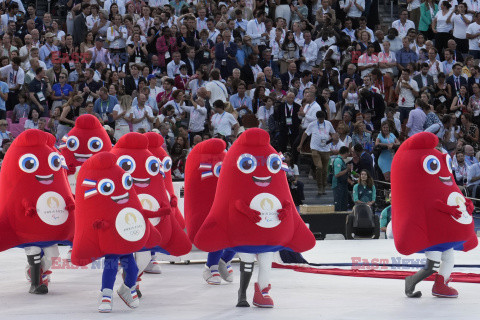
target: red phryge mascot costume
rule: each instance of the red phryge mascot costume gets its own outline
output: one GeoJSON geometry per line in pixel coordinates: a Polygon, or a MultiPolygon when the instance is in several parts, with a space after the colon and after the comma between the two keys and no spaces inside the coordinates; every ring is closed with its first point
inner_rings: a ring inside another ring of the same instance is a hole
{"type": "Polygon", "coordinates": [[[440,297],[458,297],[458,292],[447,285],[454,265],[454,250],[468,251],[476,247],[478,243],[474,228],[472,213],[474,208],[472,202],[464,197],[456,184],[452,174],[451,157],[435,149],[438,143],[438,137],[431,133],[423,132],[414,135],[404,142],[396,153],[392,163],[391,181],[392,185],[392,226],[396,248],[401,253],[407,255],[418,252],[425,252],[427,259],[426,266],[414,275],[406,278],[405,290],[407,297],[421,297],[421,291],[414,292],[416,284],[438,271],[432,291],[433,295],[440,297]]]}
{"type": "MultiPolygon", "coordinates": [[[[175,204],[172,208],[174,211],[173,215],[176,219],[181,229],[185,229],[185,222],[181,212],[176,204],[178,203],[178,200],[175,194],[172,181],[171,172],[172,161],[170,157],[163,147],[164,143],[164,138],[160,135],[154,132],[149,132],[144,135],[149,139],[148,150],[155,156],[160,160],[164,174],[164,183],[167,190],[167,194],[170,200],[171,204],[175,204]]],[[[155,255],[152,253],[151,261],[145,269],[145,273],[152,273],[157,274],[161,273],[160,263],[156,259],[155,255]]]]}
{"type": "MultiPolygon", "coordinates": [[[[222,162],[226,154],[226,143],[220,139],[209,139],[196,145],[189,154],[187,160],[185,168],[185,219],[188,235],[193,243],[197,232],[210,212],[215,196],[217,184],[222,162]]],[[[233,282],[233,270],[231,266],[231,262],[236,252],[229,250],[222,250],[209,253],[205,269],[203,275],[207,283],[215,285],[221,284],[221,278],[228,282],[233,282]]]]}
{"type": "Polygon", "coordinates": [[[72,243],[74,232],[74,202],[61,166],[62,160],[61,156],[54,147],[55,139],[51,134],[34,129],[30,129],[20,134],[13,142],[5,156],[0,174],[0,251],[15,247],[24,247],[27,255],[31,282],[30,293],[43,294],[48,292],[46,279],[42,281],[42,271],[48,270],[51,265],[52,256],[58,255],[57,243],[72,243]],[[42,249],[45,255],[42,260],[42,249]]]}
{"type": "Polygon", "coordinates": [[[86,160],[96,153],[103,151],[110,151],[112,147],[111,142],[107,133],[99,121],[95,116],[88,114],[77,117],[74,126],[67,136],[63,137],[60,147],[63,156],[64,156],[68,169],[67,173],[72,193],[75,195],[76,182],[79,169],[86,160]]]}
{"type": "MultiPolygon", "coordinates": [[[[163,170],[165,174],[165,185],[169,194],[169,196],[177,202],[172,181],[171,170],[172,164],[172,160],[171,158],[162,146],[164,144],[164,140],[162,136],[160,136],[159,142],[155,142],[156,147],[149,147],[149,149],[153,154],[155,156],[159,158],[163,166],[163,170]],[[157,144],[161,142],[160,146],[157,144]]],[[[178,207],[175,207],[175,216],[181,228],[185,230],[185,222],[183,216],[178,207]]],[[[145,134],[151,142],[149,143],[153,143],[158,137],[152,138],[158,133],[150,132],[145,134]]]]}
{"type": "Polygon", "coordinates": [[[88,264],[101,257],[105,256],[105,263],[102,280],[102,300],[99,307],[99,312],[110,312],[112,308],[112,292],[118,268],[119,259],[125,271],[125,281],[117,292],[122,299],[129,307],[134,308],[140,305],[136,291],[136,282],[138,270],[133,254],[143,248],[149,248],[157,246],[161,241],[161,235],[151,224],[148,219],[157,217],[158,213],[143,209],[135,191],[132,187],[133,180],[130,174],[126,172],[116,164],[117,158],[114,154],[107,152],[101,152],[87,160],[82,166],[79,172],[77,190],[75,201],[77,210],[76,215],[75,235],[72,254],[72,263],[82,266],[88,264]]]}
{"type": "MultiPolygon", "coordinates": [[[[117,156],[117,164],[133,177],[133,186],[144,209],[152,211],[156,211],[160,209],[162,213],[162,217],[150,219],[151,224],[162,234],[162,242],[152,251],[158,251],[167,254],[178,256],[186,254],[191,251],[191,243],[184,231],[180,227],[175,217],[171,214],[176,206],[176,198],[169,200],[164,182],[164,175],[160,160],[148,150],[149,140],[147,136],[137,133],[132,132],[122,136],[114,147],[111,152],[117,156]]],[[[135,256],[140,275],[151,261],[151,251],[137,252],[135,256]]],[[[161,137],[157,133],[155,137],[161,137]]]]}
{"type": "Polygon", "coordinates": [[[209,252],[229,248],[239,253],[242,263],[238,306],[248,306],[246,299],[246,291],[253,267],[253,254],[258,254],[259,268],[259,277],[255,287],[254,305],[262,307],[273,307],[273,301],[268,293],[270,289],[269,276],[274,252],[283,249],[289,249],[294,251],[301,252],[311,249],[315,244],[315,239],[302,220],[297,212],[292,199],[285,174],[282,170],[282,159],[270,144],[269,134],[263,130],[254,128],[246,131],[235,141],[225,157],[223,162],[213,205],[209,214],[196,236],[194,244],[200,249],[209,252]]]}

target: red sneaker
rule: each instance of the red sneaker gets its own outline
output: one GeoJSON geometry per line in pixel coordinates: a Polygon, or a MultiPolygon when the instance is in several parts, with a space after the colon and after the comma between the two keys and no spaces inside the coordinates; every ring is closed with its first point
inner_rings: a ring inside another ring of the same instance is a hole
{"type": "Polygon", "coordinates": [[[445,282],[444,277],[437,273],[436,276],[434,284],[432,289],[432,293],[434,296],[446,298],[457,298],[458,296],[458,291],[455,289],[448,286],[450,279],[446,280],[445,282]]]}
{"type": "Polygon", "coordinates": [[[253,304],[258,307],[267,308],[272,308],[274,307],[274,303],[272,298],[271,298],[269,294],[269,290],[271,289],[271,285],[270,284],[265,288],[260,291],[260,289],[258,283],[255,283],[255,292],[253,300],[253,304]]]}

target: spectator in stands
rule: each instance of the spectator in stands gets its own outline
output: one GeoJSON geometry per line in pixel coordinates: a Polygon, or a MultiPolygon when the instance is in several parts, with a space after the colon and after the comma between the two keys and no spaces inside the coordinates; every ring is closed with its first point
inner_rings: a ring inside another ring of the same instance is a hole
{"type": "Polygon", "coordinates": [[[81,95],[77,95],[70,98],[66,104],[62,106],[62,111],[59,119],[59,123],[57,128],[57,132],[56,136],[58,142],[72,129],[75,124],[75,116],[78,115],[78,108],[83,104],[83,99],[81,95]]]}
{"type": "Polygon", "coordinates": [[[316,169],[315,174],[318,190],[318,195],[326,195],[325,189],[327,185],[327,172],[330,155],[328,144],[332,135],[335,131],[330,121],[326,120],[326,115],[324,111],[317,111],[316,115],[317,121],[309,123],[309,124],[302,136],[300,143],[297,149],[300,153],[307,136],[311,136],[310,145],[312,153],[312,158],[316,169]]]}
{"type": "Polygon", "coordinates": [[[419,98],[417,98],[415,102],[415,109],[409,113],[408,121],[406,125],[406,132],[409,137],[413,136],[415,134],[423,131],[425,122],[427,117],[426,113],[428,113],[430,109],[430,106],[419,98]]]}
{"type": "Polygon", "coordinates": [[[348,177],[353,167],[351,163],[347,164],[345,162],[349,154],[349,149],[343,145],[339,150],[339,155],[334,159],[333,164],[333,172],[332,185],[335,208],[335,211],[346,211],[348,208],[348,199],[349,195],[348,190],[348,177]]]}
{"type": "Polygon", "coordinates": [[[24,129],[37,129],[38,127],[38,120],[40,116],[39,110],[37,108],[33,107],[30,110],[28,117],[24,125],[24,129]]]}
{"type": "Polygon", "coordinates": [[[370,153],[363,148],[361,144],[355,144],[353,148],[353,150],[358,158],[358,162],[355,165],[356,172],[361,172],[362,170],[366,170],[369,174],[372,177],[376,177],[375,173],[373,165],[374,165],[372,157],[370,153]]]}
{"type": "Polygon", "coordinates": [[[465,143],[464,148],[465,162],[467,166],[470,166],[474,164],[479,162],[479,161],[475,156],[475,152],[474,148],[470,145],[465,143]]]}
{"type": "Polygon", "coordinates": [[[112,113],[112,117],[115,122],[115,130],[114,137],[117,141],[125,134],[130,132],[129,122],[128,121],[129,119],[128,114],[130,113],[130,109],[132,104],[132,97],[127,95],[123,95],[120,99],[118,103],[114,107],[112,113]]]}
{"type": "Polygon", "coordinates": [[[441,53],[443,48],[447,47],[448,40],[452,37],[450,33],[453,27],[452,22],[447,20],[451,14],[450,10],[453,5],[448,1],[442,1],[440,4],[440,9],[435,16],[432,22],[432,29],[435,34],[435,46],[437,50],[441,53]]]}
{"type": "Polygon", "coordinates": [[[18,97],[19,98],[19,102],[14,108],[13,113],[13,117],[12,122],[17,123],[18,123],[20,118],[27,118],[30,110],[30,106],[27,102],[27,97],[25,93],[21,93],[18,97]]]}
{"type": "Polygon", "coordinates": [[[7,130],[8,124],[6,120],[4,119],[0,119],[0,145],[2,145],[3,141],[6,140],[13,141],[13,137],[10,131],[7,130]]]}
{"type": "Polygon", "coordinates": [[[398,103],[400,114],[400,121],[402,122],[407,119],[410,112],[414,108],[415,104],[415,99],[419,94],[419,90],[416,81],[410,79],[410,74],[408,70],[404,69],[401,74],[400,78],[395,89],[395,92],[398,96],[398,103]]]}
{"type": "Polygon", "coordinates": [[[360,204],[364,203],[372,207],[372,211],[374,211],[373,207],[375,203],[376,199],[376,189],[372,178],[367,170],[361,170],[359,179],[357,184],[353,185],[353,200],[355,204],[360,204]]]}
{"type": "Polygon", "coordinates": [[[457,151],[455,155],[455,160],[453,163],[453,172],[455,179],[456,182],[458,186],[462,186],[466,185],[468,176],[467,175],[468,168],[465,162],[465,158],[464,153],[463,151],[457,151]]]}
{"type": "Polygon", "coordinates": [[[472,120],[473,120],[471,114],[466,113],[461,115],[461,125],[459,134],[463,141],[467,144],[471,145],[474,149],[478,148],[479,136],[479,130],[478,126],[473,123],[472,120]]]}
{"type": "Polygon", "coordinates": [[[232,131],[233,129],[233,135],[237,136],[239,125],[237,121],[233,116],[233,115],[225,111],[225,105],[222,100],[218,100],[213,103],[213,107],[216,113],[211,117],[211,127],[212,125],[214,135],[219,134],[226,137],[232,135],[232,131]]]}
{"type": "Polygon", "coordinates": [[[383,174],[385,181],[390,181],[390,177],[391,165],[393,158],[394,148],[399,146],[400,142],[394,134],[390,132],[390,128],[388,122],[384,121],[381,125],[381,130],[376,140],[375,144],[376,148],[378,146],[382,150],[378,158],[378,165],[383,174]]]}
{"type": "Polygon", "coordinates": [[[290,189],[295,205],[298,206],[303,204],[303,200],[305,200],[304,191],[304,183],[298,180],[299,174],[299,170],[297,165],[293,163],[293,159],[291,153],[288,152],[284,154],[286,163],[289,169],[286,173],[289,184],[290,189]]]}

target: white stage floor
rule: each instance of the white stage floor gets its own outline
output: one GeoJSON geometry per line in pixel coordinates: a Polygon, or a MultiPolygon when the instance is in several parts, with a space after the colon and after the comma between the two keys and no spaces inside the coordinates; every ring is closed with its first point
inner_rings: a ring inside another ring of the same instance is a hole
{"type": "MultiPolygon", "coordinates": [[[[239,264],[234,264],[236,278],[234,283],[217,286],[206,285],[202,277],[203,264],[179,265],[164,264],[162,275],[145,275],[141,284],[143,296],[139,309],[131,310],[115,294],[113,313],[100,315],[97,311],[97,299],[100,287],[101,270],[83,269],[74,270],[58,269],[53,270],[50,292],[44,296],[36,296],[28,293],[29,285],[24,277],[25,256],[23,250],[14,249],[0,253],[0,298],[1,304],[0,319],[63,319],[191,319],[365,319],[478,319],[480,284],[455,283],[451,284],[459,291],[459,299],[435,299],[430,293],[433,282],[424,282],[416,287],[424,292],[421,299],[409,299],[405,297],[403,280],[344,277],[304,273],[273,268],[271,293],[276,305],[274,309],[236,308],[239,264]]],[[[395,251],[392,240],[354,241],[327,241],[318,241],[314,249],[303,255],[308,261],[316,263],[349,263],[353,257],[390,259],[401,256],[395,251]]],[[[480,264],[480,248],[468,253],[457,253],[456,264],[480,264]]],[[[256,278],[255,272],[248,293],[249,302],[253,297],[253,283],[256,278]]],[[[470,269],[469,272],[480,273],[480,269],[470,269]]],[[[116,288],[122,279],[118,274],[116,288]]],[[[420,259],[424,256],[414,255],[420,259]]]]}

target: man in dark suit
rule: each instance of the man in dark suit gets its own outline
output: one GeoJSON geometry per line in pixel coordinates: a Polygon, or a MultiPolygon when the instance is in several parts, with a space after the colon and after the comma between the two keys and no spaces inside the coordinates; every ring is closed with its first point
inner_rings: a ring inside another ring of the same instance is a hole
{"type": "MultiPolygon", "coordinates": [[[[287,147],[290,142],[291,147],[298,135],[301,122],[300,118],[298,117],[298,113],[301,107],[300,105],[294,102],[295,98],[295,94],[293,92],[289,92],[286,97],[286,101],[276,106],[274,114],[275,122],[277,123],[279,132],[279,151],[283,152],[283,153],[287,151],[287,147]]],[[[292,151],[294,150],[293,146],[292,151]]]]}
{"type": "Polygon", "coordinates": [[[416,81],[420,92],[422,92],[426,90],[432,93],[434,89],[434,80],[432,76],[428,74],[429,68],[429,67],[428,63],[422,63],[421,66],[421,72],[417,75],[413,77],[413,80],[416,81]]]}
{"type": "Polygon", "coordinates": [[[460,87],[464,85],[465,86],[467,86],[467,81],[462,75],[461,77],[462,69],[462,65],[459,63],[455,63],[452,68],[453,74],[447,78],[446,83],[449,84],[452,90],[452,96],[454,96],[460,91],[460,87]]]}
{"type": "Polygon", "coordinates": [[[230,42],[231,34],[230,30],[226,30],[222,33],[223,41],[215,45],[215,67],[221,71],[221,75],[223,79],[227,79],[232,73],[233,69],[237,68],[236,57],[237,50],[237,46],[234,42],[230,42]]]}
{"type": "Polygon", "coordinates": [[[254,66],[257,64],[257,59],[259,59],[255,56],[257,55],[251,54],[247,57],[248,59],[247,63],[240,69],[242,77],[242,79],[247,85],[247,89],[250,90],[254,84],[255,80],[255,77],[252,68],[254,66]]]}
{"type": "Polygon", "coordinates": [[[375,175],[372,156],[367,152],[366,152],[361,144],[357,144],[355,145],[354,146],[354,151],[357,156],[358,156],[359,160],[357,164],[356,163],[356,168],[359,173],[363,170],[367,170],[371,177],[375,179],[375,175]]]}
{"type": "Polygon", "coordinates": [[[130,66],[130,75],[125,78],[125,93],[128,95],[132,95],[133,91],[137,89],[138,89],[138,84],[140,80],[142,80],[146,81],[144,78],[139,75],[139,70],[137,65],[134,64],[130,66]]]}
{"type": "Polygon", "coordinates": [[[383,118],[385,110],[385,102],[381,94],[373,92],[363,87],[360,91],[360,97],[359,104],[361,113],[366,113],[367,111],[371,112],[372,116],[372,121],[375,130],[380,130],[381,124],[381,119],[383,118]]]}
{"type": "Polygon", "coordinates": [[[280,78],[282,82],[282,86],[284,90],[288,90],[291,86],[290,81],[294,78],[300,78],[300,73],[297,72],[297,67],[295,63],[293,62],[288,65],[288,67],[287,72],[284,73],[280,75],[280,78]]]}
{"type": "Polygon", "coordinates": [[[468,78],[468,84],[469,94],[472,95],[473,93],[472,89],[472,85],[475,83],[480,84],[480,67],[478,66],[473,66],[475,67],[471,68],[471,77],[468,78]]]}
{"type": "Polygon", "coordinates": [[[79,47],[81,43],[84,42],[88,31],[86,23],[86,17],[91,14],[90,13],[90,4],[88,3],[83,3],[81,7],[81,13],[75,17],[74,22],[74,28],[73,33],[74,45],[79,47]]]}
{"type": "Polygon", "coordinates": [[[184,61],[187,67],[187,74],[190,76],[194,75],[198,67],[198,62],[195,58],[195,50],[193,47],[186,49],[186,53],[187,57],[184,61]]]}

